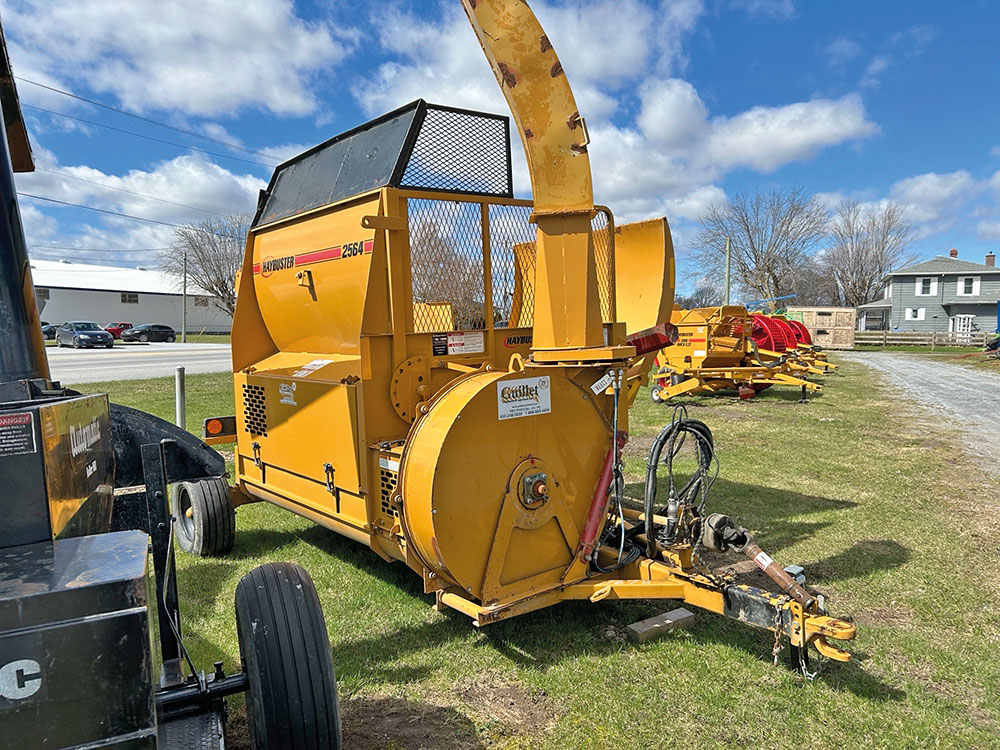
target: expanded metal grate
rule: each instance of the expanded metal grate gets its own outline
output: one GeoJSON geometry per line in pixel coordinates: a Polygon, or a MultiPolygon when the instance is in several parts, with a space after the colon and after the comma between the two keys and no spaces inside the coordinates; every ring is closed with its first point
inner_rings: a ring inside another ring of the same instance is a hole
{"type": "Polygon", "coordinates": [[[534,291],[536,263],[536,226],[528,222],[533,207],[527,206],[489,205],[490,255],[494,317],[494,327],[499,328],[531,327],[533,319],[534,291]]]}
{"type": "Polygon", "coordinates": [[[484,278],[481,208],[479,203],[418,199],[409,199],[408,203],[414,332],[421,333],[485,329],[484,278]]]}
{"type": "Polygon", "coordinates": [[[267,437],[267,412],[264,386],[243,384],[244,423],[246,431],[252,434],[267,437]]]}
{"type": "Polygon", "coordinates": [[[424,118],[400,182],[400,187],[454,191],[510,197],[512,193],[509,140],[509,120],[505,117],[453,109],[434,105],[427,105],[424,118]]]}
{"type": "MultiPolygon", "coordinates": [[[[533,208],[527,206],[490,205],[490,249],[495,327],[531,327],[533,320],[533,314],[537,245],[536,227],[528,221],[533,208]]],[[[614,322],[613,230],[607,214],[602,210],[597,213],[592,222],[593,240],[602,318],[604,322],[614,322]]]]}
{"type": "Polygon", "coordinates": [[[388,470],[384,468],[380,468],[380,490],[381,508],[386,515],[398,517],[398,512],[393,506],[391,502],[391,498],[397,486],[398,480],[398,473],[388,470]]]}
{"type": "Polygon", "coordinates": [[[602,322],[615,322],[614,294],[613,253],[613,225],[609,215],[605,210],[601,209],[597,213],[592,221],[592,233],[602,318],[602,322]]]}

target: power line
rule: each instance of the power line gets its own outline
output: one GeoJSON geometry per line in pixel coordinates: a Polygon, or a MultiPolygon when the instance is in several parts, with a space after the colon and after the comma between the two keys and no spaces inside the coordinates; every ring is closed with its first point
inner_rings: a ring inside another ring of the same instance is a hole
{"type": "Polygon", "coordinates": [[[164,221],[141,217],[105,209],[39,196],[18,191],[16,195],[32,199],[44,201],[66,206],[84,209],[97,212],[131,219],[175,228],[201,232],[227,238],[239,240],[240,238],[234,236],[203,229],[197,227],[181,225],[164,221]]]}
{"type": "MultiPolygon", "coordinates": [[[[78,261],[84,263],[91,263],[95,265],[103,265],[99,261],[109,261],[134,262],[138,263],[145,262],[146,256],[139,258],[122,258],[118,259],[100,258],[81,256],[61,255],[57,257],[53,257],[39,256],[29,252],[29,259],[36,260],[43,260],[51,262],[57,262],[61,260],[69,260],[78,261]]],[[[154,260],[152,257],[148,260],[154,260]]]]}
{"type": "Polygon", "coordinates": [[[106,247],[100,248],[91,248],[72,246],[66,246],[39,244],[30,244],[29,248],[83,251],[108,252],[156,252],[174,249],[170,247],[146,248],[137,248],[133,249],[127,248],[110,248],[106,247]]]}
{"type": "Polygon", "coordinates": [[[97,186],[108,190],[112,190],[143,198],[152,200],[217,216],[223,217],[224,215],[216,212],[201,208],[129,190],[104,184],[96,181],[83,178],[57,171],[43,168],[36,168],[36,171],[44,172],[62,177],[97,186]]]}
{"type": "Polygon", "coordinates": [[[98,122],[28,104],[22,103],[22,108],[30,109],[80,122],[152,141],[218,157],[266,167],[273,169],[275,165],[211,151],[186,144],[179,143],[116,127],[98,122]]]}
{"type": "Polygon", "coordinates": [[[15,76],[16,80],[31,84],[50,91],[109,110],[127,116],[161,127],[168,129],[244,152],[269,158],[274,158],[266,153],[254,150],[241,145],[210,137],[194,131],[165,123],[143,116],[94,100],[44,84],[17,76],[15,76]]]}

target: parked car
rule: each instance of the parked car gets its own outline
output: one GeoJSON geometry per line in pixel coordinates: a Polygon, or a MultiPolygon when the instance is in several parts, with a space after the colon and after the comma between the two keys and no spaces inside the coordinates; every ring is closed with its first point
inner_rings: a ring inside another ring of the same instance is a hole
{"type": "Polygon", "coordinates": [[[142,342],[157,341],[163,341],[169,343],[175,342],[176,337],[176,332],[169,326],[157,324],[141,324],[122,331],[121,338],[124,341],[138,341],[142,342]]]}
{"type": "Polygon", "coordinates": [[[66,345],[76,348],[100,346],[112,349],[114,342],[114,337],[109,333],[101,328],[97,323],[90,321],[72,321],[65,323],[58,327],[55,336],[56,345],[60,347],[66,345]]]}
{"type": "Polygon", "coordinates": [[[55,339],[56,332],[58,328],[58,326],[54,324],[44,324],[41,329],[44,340],[51,340],[55,339]]]}
{"type": "Polygon", "coordinates": [[[104,330],[112,334],[115,339],[121,338],[122,331],[132,328],[133,324],[130,322],[111,322],[104,326],[104,330]]]}

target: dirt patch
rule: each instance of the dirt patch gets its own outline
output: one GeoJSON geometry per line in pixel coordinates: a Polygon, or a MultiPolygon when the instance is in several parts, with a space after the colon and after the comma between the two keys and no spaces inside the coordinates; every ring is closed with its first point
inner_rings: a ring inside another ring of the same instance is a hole
{"type": "Polygon", "coordinates": [[[354,698],[342,702],[343,747],[353,750],[478,750],[485,747],[478,737],[475,726],[470,719],[452,707],[440,706],[397,698],[354,698]]]}
{"type": "Polygon", "coordinates": [[[891,607],[876,607],[858,610],[853,613],[853,621],[862,626],[881,625],[908,626],[915,621],[916,616],[912,609],[901,604],[891,607]]]}
{"type": "Polygon", "coordinates": [[[506,733],[519,735],[541,733],[554,719],[556,714],[544,692],[532,693],[519,684],[500,681],[487,675],[472,677],[456,685],[455,692],[477,717],[491,724],[500,725],[506,733]]]}

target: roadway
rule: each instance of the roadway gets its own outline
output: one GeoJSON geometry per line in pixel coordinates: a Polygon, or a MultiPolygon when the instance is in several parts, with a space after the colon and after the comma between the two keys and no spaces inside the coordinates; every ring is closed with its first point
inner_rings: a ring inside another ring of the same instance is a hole
{"type": "Polygon", "coordinates": [[[188,344],[176,343],[123,344],[117,341],[112,349],[81,349],[46,347],[52,378],[68,385],[114,380],[146,379],[173,375],[177,366],[183,365],[189,374],[230,371],[231,365],[231,350],[228,344],[192,343],[188,344]]]}

